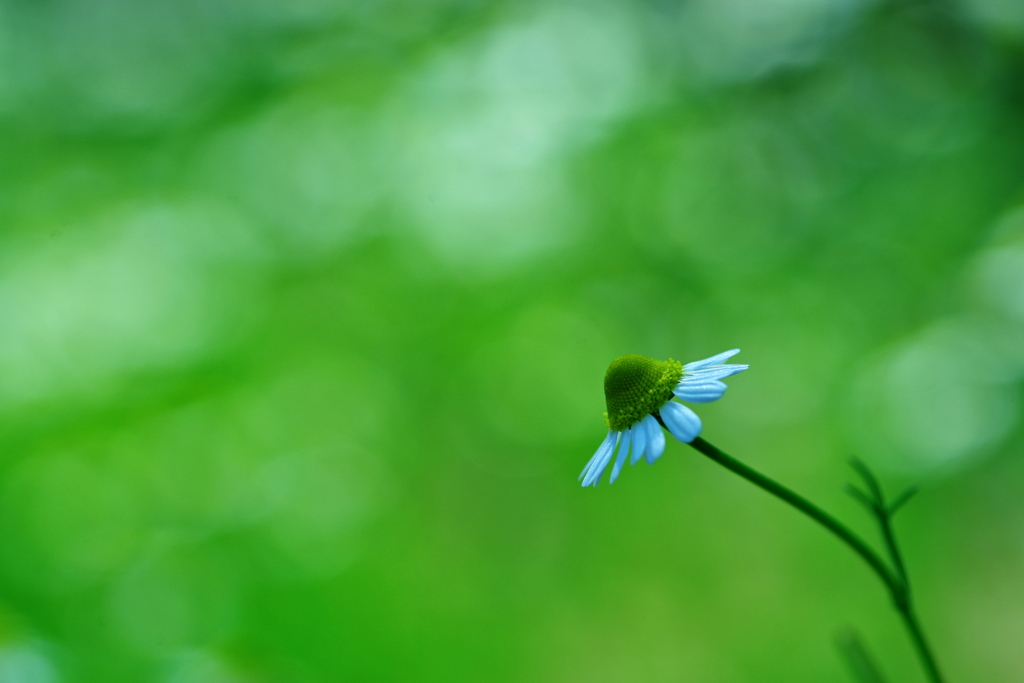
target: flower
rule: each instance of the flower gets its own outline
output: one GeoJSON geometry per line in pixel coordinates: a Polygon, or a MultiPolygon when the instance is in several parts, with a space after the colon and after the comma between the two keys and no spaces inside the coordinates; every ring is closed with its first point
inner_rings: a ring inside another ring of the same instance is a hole
{"type": "Polygon", "coordinates": [[[626,355],[613,360],[605,375],[608,434],[579,477],[583,486],[596,486],[613,456],[618,453],[610,477],[610,484],[616,480],[628,454],[632,451],[631,464],[636,464],[642,455],[650,465],[663,455],[665,443],[662,425],[680,442],[689,443],[699,436],[702,426],[701,419],[689,408],[670,399],[675,398],[694,403],[708,403],[719,399],[728,387],[720,380],[747,369],[748,365],[722,364],[726,360],[740,352],[738,348],[705,359],[684,365],[672,359],[663,362],[639,355],[626,355]]]}

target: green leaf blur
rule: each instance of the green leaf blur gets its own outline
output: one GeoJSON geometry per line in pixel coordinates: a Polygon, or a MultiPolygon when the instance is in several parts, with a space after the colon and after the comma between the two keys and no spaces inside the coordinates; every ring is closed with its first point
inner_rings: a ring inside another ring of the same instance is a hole
{"type": "Polygon", "coordinates": [[[428,683],[815,683],[852,680],[835,637],[854,627],[890,681],[924,680],[885,594],[853,554],[794,512],[674,441],[656,465],[629,468],[615,485],[582,490],[575,478],[605,435],[602,381],[609,361],[625,353],[692,361],[738,346],[750,370],[731,379],[724,400],[700,408],[707,439],[821,504],[876,542],[872,521],[844,491],[851,454],[866,460],[890,492],[922,485],[896,520],[923,620],[950,681],[1024,681],[1024,506],[1020,388],[1024,379],[1024,5],[1008,0],[376,0],[177,0],[0,0],[0,683],[428,683]]]}

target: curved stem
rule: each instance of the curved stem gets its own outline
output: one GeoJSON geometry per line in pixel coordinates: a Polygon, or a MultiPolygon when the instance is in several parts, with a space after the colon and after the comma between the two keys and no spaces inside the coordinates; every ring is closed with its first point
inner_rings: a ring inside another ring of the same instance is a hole
{"type": "Polygon", "coordinates": [[[848,528],[829,514],[795,492],[753,469],[725,453],[703,439],[698,437],[689,445],[716,462],[793,506],[813,519],[838,537],[859,555],[874,571],[893,595],[899,590],[898,582],[878,554],[848,528]]]}
{"type": "Polygon", "coordinates": [[[922,631],[911,601],[904,567],[887,516],[884,514],[883,533],[887,546],[896,564],[896,574],[891,570],[874,550],[844,525],[829,514],[795,492],[728,455],[698,436],[690,445],[703,454],[726,468],[791,505],[810,517],[842,540],[867,563],[886,586],[897,610],[901,616],[932,683],[943,683],[937,664],[922,631]]]}

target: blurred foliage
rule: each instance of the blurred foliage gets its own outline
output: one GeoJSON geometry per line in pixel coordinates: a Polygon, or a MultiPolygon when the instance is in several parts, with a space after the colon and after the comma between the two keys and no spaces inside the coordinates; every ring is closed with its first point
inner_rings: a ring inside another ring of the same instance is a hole
{"type": "Polygon", "coordinates": [[[891,488],[924,484],[899,521],[924,620],[951,681],[1024,679],[1024,510],[1020,391],[1024,365],[1024,6],[1012,0],[669,0],[536,1],[2,0],[0,21],[0,683],[104,682],[233,683],[348,681],[714,682],[847,680],[832,641],[845,625],[856,625],[891,680],[922,681],[907,641],[875,581],[846,549],[783,506],[675,443],[657,465],[632,467],[614,486],[582,491],[574,479],[604,435],[601,383],[606,363],[624,352],[691,361],[739,345],[752,370],[734,378],[723,401],[701,408],[706,438],[825,505],[873,538],[870,520],[841,493],[851,452],[873,464],[891,488]]]}

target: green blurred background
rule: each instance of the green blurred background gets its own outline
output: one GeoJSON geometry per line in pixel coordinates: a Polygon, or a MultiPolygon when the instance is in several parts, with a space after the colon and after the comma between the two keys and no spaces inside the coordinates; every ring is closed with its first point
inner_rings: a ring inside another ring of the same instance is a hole
{"type": "Polygon", "coordinates": [[[820,502],[874,541],[872,523],[842,491],[854,452],[872,464],[891,490],[916,481],[925,488],[898,520],[923,619],[952,683],[1024,681],[1024,438],[1019,397],[1024,371],[1024,4],[1016,0],[546,0],[291,0],[3,0],[0,4],[0,683],[637,682],[851,681],[833,641],[843,627],[856,626],[893,681],[924,680],[882,588],[853,554],[804,518],[675,441],[656,465],[629,468],[615,485],[582,490],[575,479],[604,436],[602,374],[611,358],[628,352],[691,361],[737,346],[752,369],[733,378],[723,401],[699,408],[707,439],[820,502]]]}

